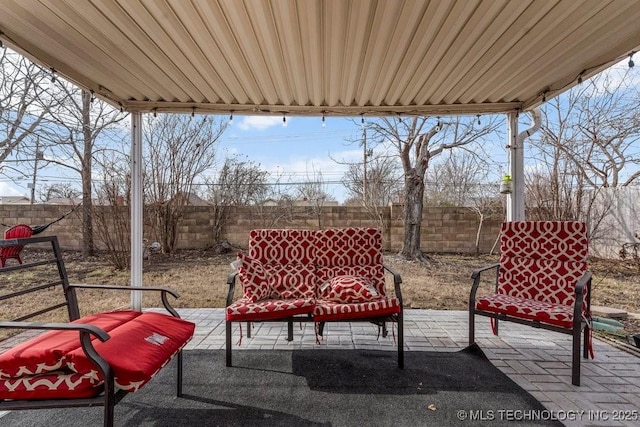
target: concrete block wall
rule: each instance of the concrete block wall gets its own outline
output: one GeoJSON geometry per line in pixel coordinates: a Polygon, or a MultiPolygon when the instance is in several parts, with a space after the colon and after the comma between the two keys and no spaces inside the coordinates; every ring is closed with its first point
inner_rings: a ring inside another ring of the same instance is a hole
{"type": "MultiPolygon", "coordinates": [[[[391,251],[398,251],[402,246],[403,238],[402,205],[394,205],[379,209],[380,218],[376,218],[364,208],[351,206],[297,207],[284,211],[277,207],[231,207],[222,237],[238,248],[247,248],[249,230],[256,228],[305,228],[312,229],[338,227],[382,227],[385,249],[391,251]]],[[[424,252],[463,253],[475,253],[475,242],[479,219],[475,212],[463,207],[425,207],[423,211],[422,234],[422,248],[424,252]]],[[[178,229],[178,249],[202,249],[213,245],[213,230],[214,222],[212,210],[207,206],[188,206],[178,229]]],[[[0,217],[3,223],[10,225],[24,223],[34,226],[44,224],[58,218],[70,210],[68,205],[0,205],[0,217]]],[[[79,209],[51,227],[44,233],[58,235],[62,247],[66,249],[80,249],[82,240],[81,210],[79,209]]],[[[481,232],[480,253],[488,253],[494,245],[503,219],[499,216],[485,219],[481,232]]],[[[145,237],[152,241],[156,238],[148,223],[145,219],[145,237]]],[[[101,246],[96,234],[96,245],[99,250],[101,246]]],[[[97,205],[96,209],[105,209],[97,205]]]]}

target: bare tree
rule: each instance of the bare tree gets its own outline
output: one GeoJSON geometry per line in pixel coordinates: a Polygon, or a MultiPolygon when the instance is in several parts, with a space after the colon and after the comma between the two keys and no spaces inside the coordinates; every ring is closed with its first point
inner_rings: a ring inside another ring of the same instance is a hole
{"type": "Polygon", "coordinates": [[[174,251],[177,240],[178,224],[193,192],[194,184],[198,178],[204,180],[204,173],[214,166],[216,157],[216,144],[227,126],[227,121],[217,121],[211,116],[202,116],[190,117],[185,115],[167,114],[158,114],[158,117],[149,117],[146,123],[147,129],[144,133],[146,166],[145,192],[148,196],[153,218],[157,240],[161,243],[163,252],[170,253],[174,251]]]}
{"type": "Polygon", "coordinates": [[[350,200],[358,201],[365,206],[386,206],[390,203],[397,200],[402,191],[402,170],[400,165],[397,160],[397,157],[373,153],[367,161],[367,167],[366,176],[365,178],[364,163],[350,164],[343,178],[343,182],[350,200]]]}
{"type": "MultiPolygon", "coordinates": [[[[0,164],[5,168],[24,177],[26,168],[22,167],[18,168],[10,166],[7,160],[12,156],[19,156],[19,148],[28,143],[35,143],[35,137],[49,116],[51,110],[57,102],[48,91],[51,76],[39,66],[31,62],[22,56],[2,46],[0,50],[0,164]]],[[[27,155],[17,159],[17,161],[32,161],[35,153],[27,153],[27,155]]]]}
{"type": "Polygon", "coordinates": [[[264,200],[268,190],[267,180],[268,172],[260,168],[260,165],[247,159],[243,160],[236,156],[226,158],[222,167],[214,180],[208,182],[209,191],[206,198],[214,206],[214,227],[213,240],[214,244],[220,243],[221,236],[228,217],[230,207],[235,206],[254,205],[264,200]]]}
{"type": "Polygon", "coordinates": [[[46,202],[56,198],[65,199],[75,199],[81,196],[83,194],[76,187],[69,183],[55,183],[57,184],[46,185],[41,188],[39,195],[40,201],[46,202]]]}
{"type": "Polygon", "coordinates": [[[425,191],[425,203],[442,206],[463,206],[473,211],[478,219],[478,225],[475,242],[476,254],[480,252],[480,237],[486,216],[499,215],[503,216],[505,211],[504,199],[500,196],[498,185],[490,183],[490,171],[492,167],[488,153],[484,153],[483,147],[471,144],[463,150],[449,152],[447,156],[438,163],[433,165],[427,172],[428,185],[425,191]]]}
{"type": "Polygon", "coordinates": [[[313,169],[307,172],[307,178],[305,182],[297,186],[296,191],[299,200],[305,202],[310,214],[314,216],[320,229],[323,227],[322,222],[322,209],[326,202],[336,200],[330,192],[329,192],[321,171],[313,169]]]}
{"type": "Polygon", "coordinates": [[[125,134],[117,124],[124,120],[127,116],[103,101],[94,98],[90,92],[79,88],[65,81],[57,79],[53,87],[60,104],[50,110],[53,123],[49,128],[50,136],[44,146],[49,154],[46,158],[47,163],[71,170],[80,176],[82,188],[82,204],[83,230],[82,253],[85,257],[94,255],[93,209],[92,192],[93,159],[101,151],[108,150],[110,145],[116,140],[121,140],[125,134]]]}
{"type": "Polygon", "coordinates": [[[102,176],[95,186],[95,190],[99,204],[94,211],[96,236],[106,249],[106,256],[109,261],[116,269],[124,270],[130,267],[130,260],[131,224],[129,211],[131,192],[130,168],[126,160],[126,155],[120,156],[100,156],[98,162],[101,166],[100,170],[102,176]]]}
{"type": "Polygon", "coordinates": [[[637,85],[630,81],[627,70],[623,71],[614,68],[576,86],[565,94],[548,102],[545,107],[541,136],[531,140],[535,165],[526,176],[527,208],[533,218],[585,220],[589,223],[591,241],[609,231],[600,229],[604,219],[611,208],[612,199],[600,189],[625,187],[637,180],[640,174],[640,98],[637,85]]]}
{"type": "Polygon", "coordinates": [[[423,117],[399,118],[383,118],[370,122],[367,126],[377,143],[389,143],[399,155],[402,164],[404,175],[404,231],[403,246],[399,254],[407,259],[414,259],[429,262],[421,250],[421,226],[425,184],[425,175],[432,159],[451,149],[462,147],[482,140],[494,132],[498,123],[495,119],[485,120],[485,125],[477,125],[475,118],[467,117],[452,118],[445,121],[438,118],[423,117]]]}

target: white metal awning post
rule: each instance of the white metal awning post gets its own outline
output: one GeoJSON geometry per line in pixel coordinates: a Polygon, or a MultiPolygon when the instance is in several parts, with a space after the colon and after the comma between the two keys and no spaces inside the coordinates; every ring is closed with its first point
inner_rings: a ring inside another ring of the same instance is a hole
{"type": "MultiPolygon", "coordinates": [[[[131,112],[131,131],[132,135],[131,158],[131,198],[130,203],[131,225],[131,249],[130,284],[132,288],[142,287],[143,251],[143,200],[142,177],[142,113],[138,112],[131,112]]],[[[131,308],[134,310],[141,310],[142,306],[142,293],[139,291],[132,290],[131,297],[131,308]]]]}
{"type": "Polygon", "coordinates": [[[507,119],[508,130],[507,135],[508,139],[507,144],[509,148],[509,168],[512,181],[511,188],[511,193],[507,195],[507,210],[506,221],[516,221],[525,219],[524,210],[524,156],[522,144],[518,137],[518,112],[511,112],[507,114],[507,119]]]}

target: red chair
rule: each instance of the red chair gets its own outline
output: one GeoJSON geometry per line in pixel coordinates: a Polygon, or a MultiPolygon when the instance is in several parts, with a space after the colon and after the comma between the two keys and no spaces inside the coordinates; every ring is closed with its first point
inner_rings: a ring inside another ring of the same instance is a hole
{"type": "MultiPolygon", "coordinates": [[[[4,232],[4,240],[32,237],[33,231],[29,225],[22,224],[18,224],[11,227],[4,232]]],[[[20,265],[22,261],[20,257],[20,253],[23,248],[23,245],[15,245],[13,246],[7,246],[0,248],[0,267],[4,267],[7,259],[16,259],[20,265]]]]}

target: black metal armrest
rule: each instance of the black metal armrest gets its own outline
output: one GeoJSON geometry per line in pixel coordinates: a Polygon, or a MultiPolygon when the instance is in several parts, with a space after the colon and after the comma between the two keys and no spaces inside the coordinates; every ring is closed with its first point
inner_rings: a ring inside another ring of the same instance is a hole
{"type": "Polygon", "coordinates": [[[387,271],[393,275],[394,287],[395,294],[399,301],[401,306],[403,305],[402,302],[402,294],[400,284],[401,286],[402,280],[401,275],[391,268],[383,264],[383,268],[387,271]]]}
{"type": "Polygon", "coordinates": [[[102,342],[107,341],[110,337],[110,335],[102,329],[90,324],[67,323],[51,322],[46,323],[40,322],[29,322],[5,321],[0,323],[0,328],[28,329],[31,330],[72,330],[83,331],[96,337],[102,342]]]}
{"type": "Polygon", "coordinates": [[[499,269],[500,263],[496,263],[474,270],[472,273],[471,277],[473,280],[472,288],[471,289],[469,299],[469,308],[471,309],[475,306],[475,302],[477,290],[479,286],[482,273],[496,268],[496,285],[497,283],[497,276],[499,269]]]}
{"type": "Polygon", "coordinates": [[[168,312],[173,316],[179,318],[180,317],[176,310],[169,303],[167,295],[171,295],[175,298],[179,298],[179,293],[171,289],[163,287],[136,287],[128,286],[106,285],[75,284],[72,284],[68,287],[78,289],[88,289],[111,290],[136,291],[143,291],[147,292],[149,291],[160,292],[163,305],[168,312]]]}
{"type": "Polygon", "coordinates": [[[583,296],[587,291],[587,311],[590,312],[590,305],[591,283],[592,277],[591,273],[587,270],[580,278],[577,282],[575,288],[574,318],[575,319],[580,319],[582,315],[583,296]]]}

